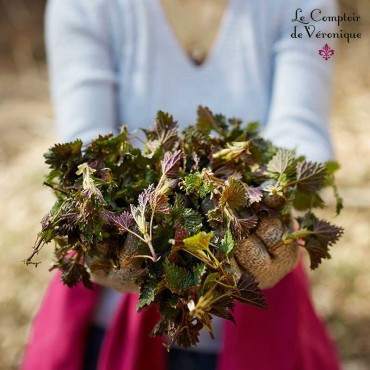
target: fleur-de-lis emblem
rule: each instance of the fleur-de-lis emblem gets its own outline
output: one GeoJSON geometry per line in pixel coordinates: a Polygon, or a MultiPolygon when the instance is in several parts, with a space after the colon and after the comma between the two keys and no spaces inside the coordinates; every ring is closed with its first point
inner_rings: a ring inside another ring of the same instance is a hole
{"type": "Polygon", "coordinates": [[[326,43],[320,51],[319,49],[319,55],[320,55],[326,60],[327,60],[332,56],[334,55],[334,50],[330,48],[331,47],[327,44],[326,43]]]}

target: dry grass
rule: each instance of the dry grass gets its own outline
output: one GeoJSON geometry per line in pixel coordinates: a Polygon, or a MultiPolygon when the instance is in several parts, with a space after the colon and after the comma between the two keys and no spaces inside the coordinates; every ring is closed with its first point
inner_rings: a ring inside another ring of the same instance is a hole
{"type": "MultiPolygon", "coordinates": [[[[56,140],[53,125],[45,72],[43,70],[30,74],[23,74],[21,78],[11,75],[2,76],[0,82],[0,208],[1,212],[0,227],[0,318],[0,368],[10,370],[18,368],[31,320],[40,302],[49,277],[48,266],[51,255],[50,251],[44,250],[39,258],[44,262],[36,269],[24,266],[21,262],[30,252],[43,214],[48,210],[53,201],[50,192],[41,186],[46,169],[41,155],[56,140]]],[[[370,118],[369,91],[370,77],[362,61],[368,61],[369,52],[364,47],[358,52],[355,45],[344,45],[341,62],[336,70],[335,102],[332,118],[332,131],[338,158],[343,166],[337,178],[348,205],[343,214],[332,221],[343,226],[346,232],[342,240],[333,250],[333,259],[324,263],[320,270],[310,274],[313,281],[313,294],[318,310],[327,321],[332,335],[337,343],[346,370],[361,370],[370,368],[370,302],[368,298],[370,293],[370,274],[367,263],[370,253],[370,196],[369,192],[370,174],[370,158],[368,151],[370,143],[370,118]]],[[[332,217],[334,209],[320,211],[324,217],[332,217]]]]}

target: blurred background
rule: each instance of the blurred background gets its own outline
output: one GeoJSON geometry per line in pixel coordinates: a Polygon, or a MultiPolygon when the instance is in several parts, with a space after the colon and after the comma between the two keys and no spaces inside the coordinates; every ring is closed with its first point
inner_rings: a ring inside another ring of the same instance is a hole
{"type": "MultiPolygon", "coordinates": [[[[46,248],[39,257],[44,262],[36,268],[24,266],[21,261],[29,255],[40,226],[39,221],[52,205],[53,199],[48,189],[42,186],[43,176],[46,171],[42,155],[57,139],[54,130],[52,109],[50,105],[43,39],[43,16],[45,0],[0,0],[0,267],[0,369],[11,370],[18,368],[32,319],[37,309],[50,276],[48,270],[52,248],[46,248]]],[[[332,249],[332,260],[326,261],[317,271],[308,273],[313,283],[312,292],[319,313],[326,321],[337,346],[345,370],[370,370],[370,270],[368,265],[370,257],[370,74],[369,66],[370,54],[370,0],[342,0],[341,4],[342,10],[348,13],[355,12],[361,16],[361,22],[345,25],[346,31],[363,33],[362,39],[339,43],[335,56],[336,65],[331,127],[337,158],[342,167],[337,176],[339,187],[345,202],[345,209],[339,217],[334,217],[334,204],[331,196],[327,197],[329,207],[320,211],[319,215],[345,228],[345,233],[339,244],[332,249]]]]}

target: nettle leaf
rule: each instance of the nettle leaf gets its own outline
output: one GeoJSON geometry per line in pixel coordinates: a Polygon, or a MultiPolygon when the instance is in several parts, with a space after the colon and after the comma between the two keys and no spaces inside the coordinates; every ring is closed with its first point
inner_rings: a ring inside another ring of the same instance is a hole
{"type": "Polygon", "coordinates": [[[201,263],[200,264],[193,266],[192,270],[193,272],[193,283],[198,286],[201,282],[202,277],[203,277],[207,270],[207,268],[205,264],[201,263]]]}
{"type": "Polygon", "coordinates": [[[324,220],[319,219],[315,218],[313,225],[313,230],[312,230],[317,238],[323,243],[325,243],[330,246],[336,243],[339,239],[343,232],[343,228],[333,225],[328,222],[324,220]]]}
{"type": "Polygon", "coordinates": [[[340,167],[340,166],[337,162],[333,161],[326,161],[325,164],[326,172],[326,176],[324,182],[324,186],[329,187],[333,189],[334,196],[336,200],[336,213],[338,216],[343,208],[343,200],[338,191],[338,189],[335,183],[334,174],[340,167]]]}
{"type": "Polygon", "coordinates": [[[85,267],[81,264],[75,262],[75,261],[68,259],[64,259],[60,266],[56,266],[62,270],[61,278],[64,284],[66,284],[69,288],[74,286],[81,281],[86,288],[93,289],[93,286],[90,280],[90,276],[85,267]]]}
{"type": "Polygon", "coordinates": [[[262,291],[258,286],[258,284],[255,279],[252,275],[242,274],[239,280],[238,279],[237,287],[234,292],[232,296],[238,301],[245,303],[261,308],[267,308],[267,304],[262,291]]]}
{"type": "Polygon", "coordinates": [[[333,225],[326,221],[318,218],[309,211],[303,218],[298,220],[301,225],[302,229],[298,231],[305,241],[305,247],[309,254],[311,262],[311,269],[316,269],[323,259],[330,259],[329,248],[331,246],[337,242],[343,233],[343,228],[333,225]]]}
{"type": "Polygon", "coordinates": [[[77,161],[81,159],[82,153],[81,149],[82,149],[82,140],[76,140],[69,143],[57,144],[50,148],[48,152],[44,154],[45,162],[54,168],[59,168],[67,164],[68,161],[77,161]]]}
{"type": "Polygon", "coordinates": [[[201,174],[197,173],[193,173],[195,174],[190,174],[185,177],[183,182],[186,193],[197,193],[202,185],[203,180],[201,174]]]}
{"type": "Polygon", "coordinates": [[[247,203],[250,205],[254,203],[257,203],[261,201],[263,197],[263,193],[261,188],[259,187],[253,187],[249,186],[245,188],[245,195],[247,203]]]}
{"type": "Polygon", "coordinates": [[[185,325],[181,322],[179,326],[176,327],[175,332],[175,338],[177,343],[181,346],[185,348],[188,348],[195,345],[199,342],[199,332],[202,328],[203,326],[201,322],[199,321],[195,323],[190,322],[190,320],[186,321],[185,320],[185,325]]]}
{"type": "Polygon", "coordinates": [[[254,229],[257,225],[258,221],[258,217],[257,216],[253,214],[253,215],[243,218],[233,217],[230,221],[230,230],[234,239],[236,240],[240,240],[247,237],[250,233],[252,229],[254,229]]]}
{"type": "Polygon", "coordinates": [[[186,249],[190,251],[207,250],[208,250],[211,239],[213,235],[214,234],[212,232],[208,233],[202,231],[193,236],[190,237],[183,240],[185,248],[186,249]]]}
{"type": "Polygon", "coordinates": [[[281,148],[279,148],[275,155],[273,157],[268,163],[267,165],[267,169],[269,172],[281,174],[291,172],[294,168],[296,164],[296,159],[293,151],[281,148]]]}
{"type": "Polygon", "coordinates": [[[220,202],[221,205],[225,205],[227,203],[231,209],[237,209],[246,204],[246,194],[245,189],[243,183],[235,178],[230,178],[226,183],[226,185],[221,195],[220,202]]]}
{"type": "Polygon", "coordinates": [[[215,160],[232,161],[237,161],[241,155],[246,154],[251,154],[250,149],[253,145],[252,139],[248,141],[227,143],[227,148],[222,149],[212,155],[215,160]]]}
{"type": "Polygon", "coordinates": [[[253,122],[249,122],[246,127],[246,131],[251,134],[257,134],[260,128],[260,124],[259,121],[251,121],[253,122]]]}
{"type": "Polygon", "coordinates": [[[177,194],[173,205],[171,208],[170,215],[171,222],[175,228],[183,227],[189,230],[191,233],[198,232],[202,225],[202,218],[200,213],[190,208],[185,207],[184,201],[182,197],[177,194]]]}
{"type": "Polygon", "coordinates": [[[164,265],[166,284],[169,289],[174,292],[178,293],[188,288],[194,284],[194,278],[192,272],[183,267],[178,266],[166,260],[164,265]]]}
{"type": "Polygon", "coordinates": [[[165,150],[170,150],[173,146],[178,140],[178,134],[177,136],[178,130],[177,123],[173,120],[173,116],[170,114],[161,111],[157,113],[157,117],[155,121],[154,130],[153,130],[156,137],[165,150]]]}
{"type": "Polygon", "coordinates": [[[293,203],[294,208],[299,211],[303,211],[315,208],[321,208],[324,206],[324,202],[320,196],[316,193],[308,192],[304,191],[300,191],[300,189],[296,189],[294,192],[294,196],[293,203]]]}
{"type": "Polygon", "coordinates": [[[145,131],[146,134],[151,138],[151,142],[146,143],[152,150],[161,147],[165,150],[171,150],[178,141],[178,127],[177,123],[173,120],[173,116],[165,112],[159,111],[156,118],[153,130],[152,132],[145,131]]]}
{"type": "Polygon", "coordinates": [[[232,235],[229,229],[228,229],[225,234],[224,238],[221,241],[219,245],[219,248],[223,254],[227,257],[229,257],[232,253],[234,249],[235,245],[235,243],[232,237],[232,235]]]}
{"type": "Polygon", "coordinates": [[[223,221],[223,211],[222,207],[216,207],[212,209],[210,209],[207,213],[207,220],[209,224],[213,227],[217,229],[218,228],[222,225],[223,221]]]}
{"type": "Polygon", "coordinates": [[[161,162],[162,169],[162,173],[166,176],[171,178],[177,176],[179,170],[180,162],[182,155],[182,150],[178,150],[173,153],[169,152],[166,152],[164,158],[161,162]]]}
{"type": "Polygon", "coordinates": [[[170,211],[167,195],[160,193],[159,192],[155,190],[150,196],[149,201],[150,206],[153,212],[157,214],[168,214],[170,211]]]}
{"type": "Polygon", "coordinates": [[[127,135],[127,127],[122,126],[119,134],[114,136],[112,133],[105,135],[101,135],[85,147],[85,155],[87,159],[93,160],[104,157],[104,158],[107,163],[114,162],[124,153],[130,150],[132,147],[128,140],[127,135]]]}
{"type": "Polygon", "coordinates": [[[228,129],[228,125],[227,120],[225,115],[221,114],[215,114],[215,121],[216,121],[214,129],[218,133],[222,136],[226,136],[224,135],[226,134],[228,129]]]}
{"type": "Polygon", "coordinates": [[[214,315],[230,321],[236,324],[236,322],[232,314],[233,309],[235,305],[234,303],[234,299],[232,297],[228,296],[224,296],[223,298],[217,300],[212,306],[209,312],[214,315]]]}
{"type": "Polygon", "coordinates": [[[220,273],[218,272],[214,272],[212,273],[208,273],[205,279],[204,280],[201,292],[201,294],[204,294],[205,291],[209,290],[217,284],[216,282],[220,277],[220,273]]]}
{"type": "Polygon", "coordinates": [[[183,184],[184,190],[185,188],[186,193],[190,194],[195,193],[193,194],[198,194],[202,199],[204,198],[213,191],[213,188],[210,182],[206,181],[202,173],[194,173],[188,175],[184,177],[183,184]]]}
{"type": "Polygon", "coordinates": [[[308,253],[309,253],[310,261],[310,268],[313,270],[317,268],[321,263],[323,258],[324,259],[330,259],[331,257],[328,246],[327,245],[322,243],[318,240],[313,238],[308,238],[306,241],[304,246],[308,253]]]}
{"type": "Polygon", "coordinates": [[[131,213],[125,210],[122,214],[118,215],[113,215],[108,217],[109,221],[115,226],[122,232],[124,233],[131,229],[134,225],[134,219],[131,213]]]}
{"type": "Polygon", "coordinates": [[[197,112],[198,116],[197,125],[199,129],[206,131],[210,131],[214,128],[216,120],[212,112],[207,107],[199,106],[197,112]]]}
{"type": "Polygon", "coordinates": [[[305,161],[298,162],[296,170],[297,170],[297,179],[295,182],[300,189],[307,191],[314,192],[320,190],[323,186],[326,173],[326,169],[324,164],[316,162],[312,162],[303,160],[305,161]]]}
{"type": "Polygon", "coordinates": [[[146,306],[150,305],[155,299],[156,292],[155,292],[157,287],[160,282],[159,278],[151,277],[150,276],[140,288],[139,301],[137,307],[137,311],[139,312],[146,306]]]}

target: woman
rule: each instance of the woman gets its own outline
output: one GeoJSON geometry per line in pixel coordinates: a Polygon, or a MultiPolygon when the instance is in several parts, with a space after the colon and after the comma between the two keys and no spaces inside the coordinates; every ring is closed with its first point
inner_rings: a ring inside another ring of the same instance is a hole
{"type": "MultiPolygon", "coordinates": [[[[59,134],[64,141],[79,137],[86,142],[102,134],[114,131],[122,124],[127,124],[131,131],[151,122],[159,109],[171,112],[182,128],[194,120],[196,105],[207,105],[212,111],[242,118],[244,122],[259,120],[262,125],[262,134],[279,146],[296,148],[312,160],[321,161],[331,158],[332,152],[327,126],[331,75],[331,65],[317,55],[322,41],[313,37],[291,38],[295,25],[292,21],[300,7],[305,15],[318,8],[326,15],[335,15],[333,0],[286,1],[266,0],[261,1],[243,0],[216,1],[172,0],[52,0],[48,3],[46,32],[52,92],[59,134]],[[187,32],[181,34],[181,27],[187,27],[187,32]]],[[[98,370],[126,370],[165,369],[167,361],[169,369],[207,369],[299,370],[338,369],[336,356],[324,328],[313,309],[303,268],[301,264],[291,272],[285,270],[284,276],[270,276],[275,286],[265,291],[270,308],[264,311],[238,304],[235,309],[236,326],[228,322],[214,321],[218,331],[217,340],[213,342],[202,336],[199,346],[191,352],[175,350],[166,355],[160,338],[147,337],[157,318],[156,313],[149,310],[139,315],[135,313],[136,294],[121,294],[105,288],[89,291],[80,286],[70,289],[63,287],[58,276],[51,283],[33,327],[29,344],[25,353],[23,369],[72,370],[87,369],[89,360],[98,361],[98,370]]],[[[327,23],[320,25],[321,32],[328,32],[327,23]]]]}

